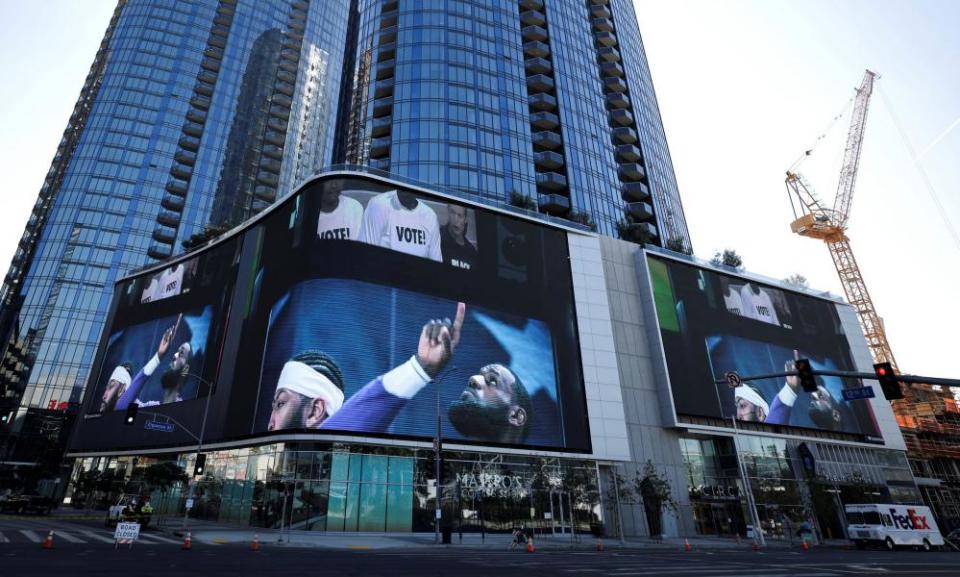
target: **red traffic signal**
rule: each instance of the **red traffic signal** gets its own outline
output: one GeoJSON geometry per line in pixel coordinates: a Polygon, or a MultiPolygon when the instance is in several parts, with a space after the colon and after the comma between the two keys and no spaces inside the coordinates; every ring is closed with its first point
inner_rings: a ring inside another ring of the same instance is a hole
{"type": "Polygon", "coordinates": [[[875,375],[880,384],[885,397],[888,400],[902,399],[903,395],[898,378],[890,363],[886,362],[874,364],[875,375]]]}

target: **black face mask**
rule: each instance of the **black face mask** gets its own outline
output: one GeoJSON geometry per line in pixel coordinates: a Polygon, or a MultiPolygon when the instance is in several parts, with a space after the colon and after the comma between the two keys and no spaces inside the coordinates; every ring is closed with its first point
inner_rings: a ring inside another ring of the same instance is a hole
{"type": "Polygon", "coordinates": [[[508,419],[509,413],[509,407],[503,406],[491,406],[483,404],[472,398],[467,399],[460,399],[452,403],[448,411],[448,416],[451,422],[459,433],[467,437],[478,438],[489,440],[497,440],[503,432],[505,427],[509,427],[508,419]]]}

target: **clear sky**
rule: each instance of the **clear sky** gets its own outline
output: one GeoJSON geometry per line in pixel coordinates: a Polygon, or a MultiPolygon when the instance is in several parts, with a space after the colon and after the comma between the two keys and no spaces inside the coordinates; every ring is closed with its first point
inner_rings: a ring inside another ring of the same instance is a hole
{"type": "MultiPolygon", "coordinates": [[[[807,277],[813,287],[842,293],[829,253],[822,243],[790,234],[789,224],[793,217],[783,183],[784,171],[827,127],[853,95],[866,67],[882,74],[870,111],[849,236],[900,365],[905,372],[959,378],[953,355],[958,354],[960,319],[960,242],[953,236],[960,228],[960,43],[960,2],[944,0],[635,0],[696,254],[707,259],[720,248],[736,248],[751,271],[780,279],[796,272],[807,277]],[[939,210],[897,129],[895,117],[915,148],[943,211],[939,210]],[[943,220],[951,220],[953,235],[943,220]]],[[[5,80],[0,86],[0,169],[5,178],[0,215],[0,268],[5,272],[114,7],[115,0],[0,0],[0,66],[5,80]]],[[[834,196],[848,116],[838,123],[801,170],[828,204],[834,196]]]]}

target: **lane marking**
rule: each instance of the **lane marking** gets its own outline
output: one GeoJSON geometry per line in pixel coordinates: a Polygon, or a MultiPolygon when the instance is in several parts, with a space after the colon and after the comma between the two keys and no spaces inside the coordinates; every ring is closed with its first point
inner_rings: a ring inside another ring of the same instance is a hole
{"type": "Polygon", "coordinates": [[[60,532],[54,531],[55,538],[58,537],[62,538],[68,542],[73,543],[86,543],[86,541],[73,536],[68,533],[64,531],[58,531],[60,532]]]}
{"type": "Polygon", "coordinates": [[[18,531],[31,541],[35,543],[40,543],[44,540],[34,531],[30,530],[20,530],[18,531]]]}
{"type": "Polygon", "coordinates": [[[114,540],[105,536],[92,531],[84,530],[79,532],[89,538],[98,541],[113,544],[114,540]]]}
{"type": "Polygon", "coordinates": [[[181,544],[181,541],[176,540],[172,539],[162,536],[151,533],[146,534],[140,534],[140,540],[148,542],[151,540],[154,540],[161,543],[172,544],[181,544]]]}

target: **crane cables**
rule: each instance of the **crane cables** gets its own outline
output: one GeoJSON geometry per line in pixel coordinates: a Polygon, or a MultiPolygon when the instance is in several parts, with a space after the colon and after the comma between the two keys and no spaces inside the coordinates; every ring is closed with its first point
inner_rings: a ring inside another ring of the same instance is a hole
{"type": "Polygon", "coordinates": [[[797,168],[807,157],[811,156],[814,151],[829,134],[838,122],[846,116],[851,109],[856,96],[850,97],[841,110],[830,122],[827,126],[814,141],[790,166],[788,170],[793,173],[797,168]]]}
{"type": "MultiPolygon", "coordinates": [[[[877,89],[906,149],[911,157],[912,163],[920,175],[924,187],[934,203],[948,232],[951,236],[958,250],[960,250],[960,237],[941,201],[933,185],[914,148],[890,102],[883,90],[877,89]]],[[[946,131],[934,141],[937,142],[945,135],[946,131]]],[[[924,154],[930,150],[932,145],[924,149],[924,154]]]]}

